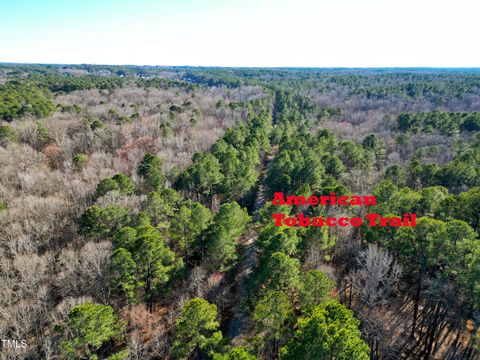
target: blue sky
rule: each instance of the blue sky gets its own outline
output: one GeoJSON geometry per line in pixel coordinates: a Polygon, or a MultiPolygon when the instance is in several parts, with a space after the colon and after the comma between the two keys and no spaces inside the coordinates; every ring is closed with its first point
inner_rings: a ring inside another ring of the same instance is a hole
{"type": "Polygon", "coordinates": [[[430,66],[435,67],[480,67],[480,57],[478,19],[480,4],[477,0],[289,0],[250,0],[236,1],[205,0],[201,1],[185,0],[116,0],[0,0],[0,62],[73,63],[160,65],[336,67],[430,66]]]}

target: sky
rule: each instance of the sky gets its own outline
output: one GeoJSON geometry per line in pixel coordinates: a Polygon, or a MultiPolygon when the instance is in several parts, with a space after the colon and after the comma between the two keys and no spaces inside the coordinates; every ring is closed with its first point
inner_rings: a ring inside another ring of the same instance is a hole
{"type": "Polygon", "coordinates": [[[82,64],[110,64],[268,67],[480,67],[480,54],[478,20],[480,12],[480,0],[264,0],[201,0],[0,0],[0,62],[82,64]]]}

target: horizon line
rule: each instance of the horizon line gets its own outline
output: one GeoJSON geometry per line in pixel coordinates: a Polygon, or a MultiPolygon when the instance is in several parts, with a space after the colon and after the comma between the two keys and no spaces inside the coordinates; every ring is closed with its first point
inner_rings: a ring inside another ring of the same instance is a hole
{"type": "Polygon", "coordinates": [[[459,69],[480,70],[480,66],[426,66],[422,65],[416,66],[341,66],[242,66],[220,65],[174,65],[130,64],[100,63],[102,64],[92,63],[48,63],[26,62],[18,62],[0,61],[0,65],[29,65],[52,66],[114,66],[137,67],[147,67],[170,68],[203,68],[238,69],[459,69]]]}

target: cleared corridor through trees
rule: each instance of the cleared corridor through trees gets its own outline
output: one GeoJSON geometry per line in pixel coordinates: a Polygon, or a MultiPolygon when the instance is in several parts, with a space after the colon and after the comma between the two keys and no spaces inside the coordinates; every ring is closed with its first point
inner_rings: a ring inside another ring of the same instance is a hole
{"type": "MultiPolygon", "coordinates": [[[[257,228],[250,232],[240,239],[243,249],[242,258],[237,267],[237,273],[234,279],[235,282],[234,303],[232,311],[233,315],[227,326],[227,332],[226,336],[232,338],[232,344],[236,346],[241,345],[244,339],[243,336],[249,329],[250,314],[244,302],[248,297],[248,278],[258,261],[256,242],[258,235],[257,228]]],[[[271,166],[278,150],[278,146],[274,146],[268,155],[262,160],[259,183],[256,195],[253,213],[253,222],[259,221],[259,211],[264,206],[266,199],[264,180],[266,173],[271,166]]]]}

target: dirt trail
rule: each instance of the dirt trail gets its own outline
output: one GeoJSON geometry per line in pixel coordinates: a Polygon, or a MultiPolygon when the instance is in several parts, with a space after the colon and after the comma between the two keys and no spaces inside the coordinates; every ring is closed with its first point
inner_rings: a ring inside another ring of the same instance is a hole
{"type": "MultiPolygon", "coordinates": [[[[248,329],[250,315],[243,302],[248,297],[248,278],[253,269],[257,265],[258,258],[256,242],[258,235],[257,229],[253,229],[248,235],[242,238],[241,243],[243,248],[241,260],[238,265],[238,270],[234,280],[235,283],[234,304],[232,311],[233,315],[228,325],[226,335],[232,339],[232,345],[236,346],[241,344],[244,336],[248,329]]],[[[259,184],[256,196],[253,213],[253,223],[259,219],[259,211],[264,206],[266,198],[264,179],[268,170],[273,162],[278,148],[276,145],[265,158],[262,162],[260,173],[259,184]]]]}

